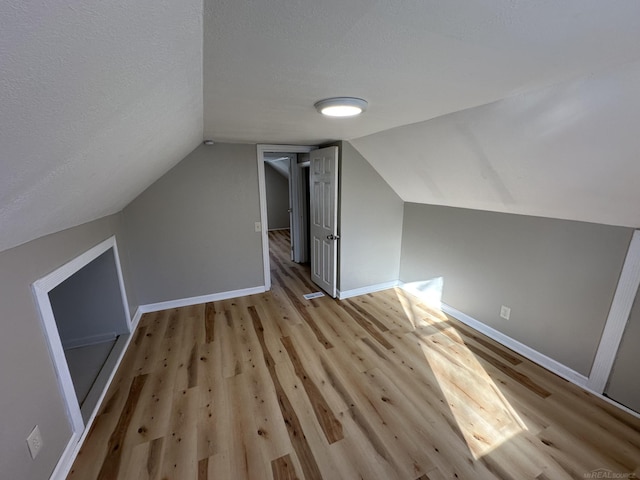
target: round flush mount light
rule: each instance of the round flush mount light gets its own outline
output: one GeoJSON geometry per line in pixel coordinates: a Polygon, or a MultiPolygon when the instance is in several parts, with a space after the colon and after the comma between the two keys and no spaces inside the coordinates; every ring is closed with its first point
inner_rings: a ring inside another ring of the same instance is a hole
{"type": "Polygon", "coordinates": [[[321,100],[315,103],[316,110],[323,115],[335,117],[348,117],[358,115],[367,109],[368,103],[363,99],[351,97],[334,97],[321,100]]]}
{"type": "Polygon", "coordinates": [[[209,146],[214,145],[215,142],[213,140],[207,139],[203,141],[204,145],[205,145],[209,146]]]}

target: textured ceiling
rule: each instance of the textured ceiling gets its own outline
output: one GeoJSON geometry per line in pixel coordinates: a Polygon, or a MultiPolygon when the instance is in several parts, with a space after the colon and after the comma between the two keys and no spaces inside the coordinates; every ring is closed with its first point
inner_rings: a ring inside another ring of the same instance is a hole
{"type": "Polygon", "coordinates": [[[118,211],[207,137],[220,141],[315,144],[327,140],[350,139],[405,200],[640,226],[629,202],[639,203],[624,169],[634,175],[639,150],[628,120],[637,126],[636,62],[640,57],[640,2],[634,0],[455,1],[294,0],[189,0],[146,0],[111,2],[93,0],[5,0],[0,3],[0,250],[118,211]],[[318,116],[312,105],[322,97],[358,95],[370,101],[370,108],[361,118],[332,120],[318,116]],[[537,132],[538,136],[517,130],[518,125],[537,132]],[[540,126],[560,119],[558,126],[540,126]]]}
{"type": "Polygon", "coordinates": [[[0,6],[0,250],[118,211],[202,141],[202,0],[143,0],[116,2],[92,0],[3,0],[0,6]]]}
{"type": "Polygon", "coordinates": [[[279,143],[318,143],[333,139],[348,139],[405,201],[640,227],[640,190],[633,185],[640,176],[640,113],[640,1],[603,2],[599,0],[541,1],[466,0],[455,2],[413,0],[400,2],[357,0],[239,2],[232,0],[205,0],[204,69],[204,128],[208,136],[222,140],[279,143]],[[370,101],[368,112],[356,119],[326,119],[314,112],[313,103],[327,96],[358,96],[370,101]]]}
{"type": "Polygon", "coordinates": [[[204,115],[206,135],[221,141],[236,141],[284,143],[314,143],[334,139],[352,139],[402,125],[414,123],[603,70],[640,58],[640,3],[636,0],[605,2],[598,0],[485,1],[467,0],[452,2],[437,0],[380,1],[372,0],[271,0],[267,1],[205,0],[204,37],[204,115]],[[346,95],[366,98],[371,106],[362,118],[336,121],[320,117],[313,108],[314,102],[325,97],[346,95]]]}

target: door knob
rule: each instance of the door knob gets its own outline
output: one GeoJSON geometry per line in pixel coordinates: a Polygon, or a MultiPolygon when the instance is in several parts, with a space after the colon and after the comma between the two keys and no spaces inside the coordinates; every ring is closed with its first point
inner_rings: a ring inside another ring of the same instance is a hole
{"type": "Polygon", "coordinates": [[[330,240],[336,240],[340,238],[339,235],[335,235],[331,234],[327,236],[327,239],[330,240]]]}

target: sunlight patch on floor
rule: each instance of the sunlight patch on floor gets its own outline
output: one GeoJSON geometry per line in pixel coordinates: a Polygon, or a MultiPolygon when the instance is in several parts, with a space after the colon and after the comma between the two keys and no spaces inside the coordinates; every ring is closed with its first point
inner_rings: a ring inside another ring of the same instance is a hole
{"type": "Polygon", "coordinates": [[[407,282],[402,285],[402,290],[409,292],[420,299],[422,303],[429,305],[439,310],[440,309],[444,288],[444,277],[436,277],[423,281],[407,282]]]}
{"type": "Polygon", "coordinates": [[[414,327],[413,333],[419,340],[421,348],[427,361],[437,380],[445,398],[472,455],[476,460],[489,453],[511,438],[527,429],[525,424],[480,363],[442,311],[431,305],[427,306],[415,297],[397,288],[396,294],[409,320],[414,327]],[[450,368],[453,363],[458,368],[450,368]]]}
{"type": "Polygon", "coordinates": [[[441,301],[443,285],[443,280],[441,276],[427,281],[406,283],[400,288],[395,289],[396,295],[402,306],[406,316],[414,329],[421,325],[424,321],[423,317],[428,313],[432,321],[447,321],[447,317],[441,310],[441,301]],[[417,297],[423,300],[418,301],[417,297]]]}

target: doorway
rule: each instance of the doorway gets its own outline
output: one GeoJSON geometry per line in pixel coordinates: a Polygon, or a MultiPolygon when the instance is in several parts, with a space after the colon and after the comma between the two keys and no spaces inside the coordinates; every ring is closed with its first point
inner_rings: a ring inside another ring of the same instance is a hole
{"type": "Polygon", "coordinates": [[[280,170],[280,174],[287,177],[288,186],[289,234],[291,249],[291,260],[297,263],[305,263],[309,261],[309,164],[308,153],[318,148],[313,146],[271,145],[258,145],[257,149],[262,238],[265,287],[268,291],[271,287],[269,239],[269,230],[272,230],[269,220],[269,209],[267,195],[267,168],[273,168],[280,170]]]}
{"type": "Polygon", "coordinates": [[[266,190],[267,216],[267,228],[269,232],[280,230],[287,230],[289,242],[290,258],[295,263],[309,263],[309,163],[307,154],[285,153],[266,153],[264,162],[266,190]]]}

